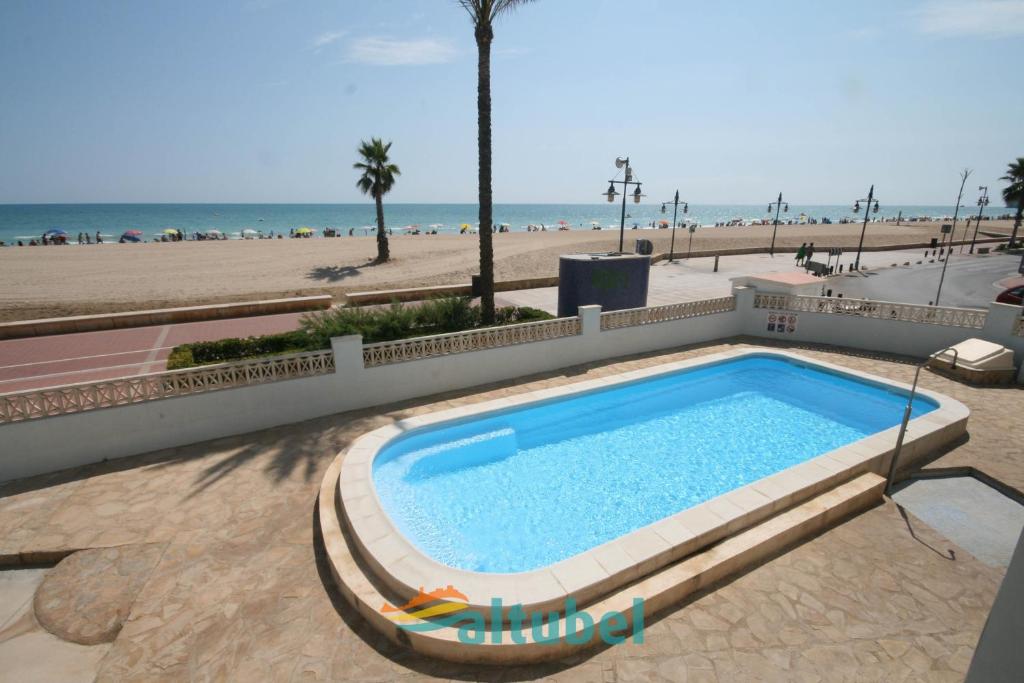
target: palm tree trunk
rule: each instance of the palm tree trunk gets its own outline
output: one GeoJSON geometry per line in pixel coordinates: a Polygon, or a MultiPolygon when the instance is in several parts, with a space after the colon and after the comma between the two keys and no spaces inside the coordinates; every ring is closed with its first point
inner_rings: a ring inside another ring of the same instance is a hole
{"type": "Polygon", "coordinates": [[[1018,232],[1022,222],[1022,214],[1024,214],[1024,199],[1018,205],[1015,217],[1014,224],[1008,248],[1011,248],[1015,245],[1018,232]]]}
{"type": "Polygon", "coordinates": [[[475,32],[478,49],[478,100],[479,222],[481,318],[484,325],[493,324],[495,318],[492,231],[492,211],[491,106],[490,79],[490,52],[493,35],[490,25],[478,25],[475,32]]]}
{"type": "Polygon", "coordinates": [[[383,263],[388,261],[390,257],[389,252],[389,244],[385,229],[382,197],[379,193],[375,195],[377,224],[377,233],[376,237],[377,247],[377,262],[383,263]]]}

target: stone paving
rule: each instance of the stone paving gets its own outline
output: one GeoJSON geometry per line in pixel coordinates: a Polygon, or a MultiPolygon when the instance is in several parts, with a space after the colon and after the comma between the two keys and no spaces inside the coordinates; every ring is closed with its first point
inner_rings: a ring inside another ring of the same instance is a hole
{"type": "MultiPolygon", "coordinates": [[[[903,381],[912,379],[913,365],[901,359],[764,340],[736,339],[584,366],[472,390],[462,391],[104,463],[0,486],[0,558],[53,559],[84,548],[152,544],[160,551],[154,568],[138,563],[146,576],[113,643],[97,665],[96,680],[425,680],[430,679],[611,681],[814,680],[962,680],[1004,571],[980,562],[889,502],[844,522],[821,535],[680,604],[647,626],[646,643],[615,646],[548,665],[494,669],[449,664],[420,657],[387,642],[354,613],[335,591],[315,536],[314,501],[324,471],[336,454],[361,433],[407,416],[754,344],[786,347],[819,359],[903,381]]],[[[1019,419],[1024,393],[1019,389],[978,389],[925,371],[921,385],[964,401],[972,410],[968,438],[940,456],[930,467],[969,464],[1016,488],[1024,489],[1024,426],[1019,419]]],[[[109,571],[112,582],[125,581],[119,571],[109,571]]]]}

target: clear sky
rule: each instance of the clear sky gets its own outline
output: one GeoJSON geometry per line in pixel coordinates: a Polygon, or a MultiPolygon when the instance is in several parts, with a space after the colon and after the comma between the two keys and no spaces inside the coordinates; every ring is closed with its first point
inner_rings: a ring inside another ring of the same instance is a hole
{"type": "MultiPolygon", "coordinates": [[[[628,155],[652,199],[669,198],[677,186],[692,203],[765,203],[782,190],[788,200],[800,204],[844,204],[865,195],[872,182],[884,203],[953,204],[963,166],[975,169],[968,188],[989,184],[995,192],[1008,161],[1024,154],[1024,1],[811,0],[807,1],[540,0],[503,19],[496,28],[492,73],[494,112],[494,189],[496,202],[600,202],[617,155],[628,155]]],[[[390,202],[475,202],[476,193],[476,51],[468,16],[453,0],[216,0],[2,0],[0,9],[0,202],[360,202],[351,165],[359,139],[379,135],[394,142],[391,154],[403,171],[390,202]]]]}

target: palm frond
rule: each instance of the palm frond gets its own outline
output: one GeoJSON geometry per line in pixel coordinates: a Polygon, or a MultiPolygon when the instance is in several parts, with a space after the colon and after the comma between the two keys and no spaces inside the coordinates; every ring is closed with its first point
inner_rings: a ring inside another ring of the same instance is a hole
{"type": "Polygon", "coordinates": [[[464,8],[470,16],[474,24],[478,26],[483,25],[488,26],[498,17],[535,0],[457,0],[458,4],[464,8]]]}

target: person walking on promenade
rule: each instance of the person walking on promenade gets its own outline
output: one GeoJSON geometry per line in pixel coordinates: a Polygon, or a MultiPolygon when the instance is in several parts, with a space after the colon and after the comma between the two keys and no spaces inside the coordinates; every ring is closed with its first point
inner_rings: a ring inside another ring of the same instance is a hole
{"type": "Polygon", "coordinates": [[[796,262],[797,266],[802,265],[802,262],[805,257],[806,253],[807,244],[805,241],[798,250],[796,256],[796,262]]]}
{"type": "Polygon", "coordinates": [[[815,249],[814,248],[814,244],[812,241],[807,248],[805,256],[804,264],[805,268],[811,260],[814,254],[815,249]]]}

